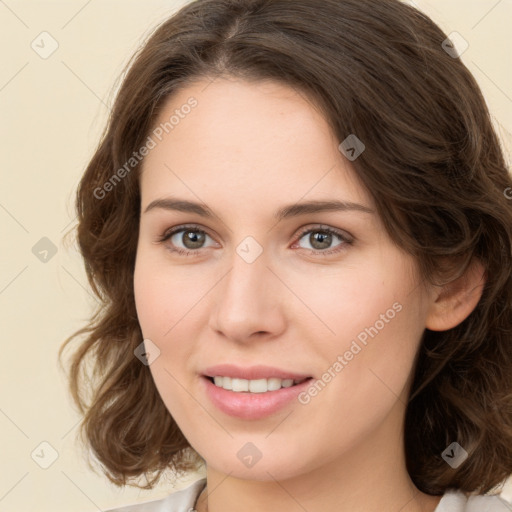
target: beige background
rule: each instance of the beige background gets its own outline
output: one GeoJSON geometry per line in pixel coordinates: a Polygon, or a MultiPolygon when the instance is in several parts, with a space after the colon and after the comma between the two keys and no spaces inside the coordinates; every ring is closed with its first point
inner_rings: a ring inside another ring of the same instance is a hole
{"type": "MultiPolygon", "coordinates": [[[[186,1],[74,0],[70,1],[0,0],[0,43],[2,50],[0,77],[1,140],[2,147],[0,202],[0,312],[3,338],[2,342],[0,402],[0,511],[97,511],[124,504],[159,498],[174,489],[167,483],[152,491],[120,490],[109,484],[106,478],[89,470],[74,439],[78,418],[68,395],[64,376],[55,363],[57,351],[65,337],[82,325],[92,310],[94,300],[88,291],[81,260],[75,248],[64,246],[62,236],[73,224],[75,187],[96,144],[107,115],[116,78],[131,55],[149,32],[186,1]],[[45,236],[56,246],[57,253],[44,264],[33,254],[32,248],[45,236]],[[58,49],[45,60],[31,48],[31,43],[47,50],[51,48],[49,36],[39,36],[45,30],[58,44],[58,49]],[[52,449],[41,442],[49,443],[59,455],[46,470],[38,465],[51,462],[52,449]]],[[[458,31],[470,45],[462,58],[480,83],[510,160],[512,145],[512,39],[510,33],[512,0],[418,0],[415,4],[435,20],[447,34],[458,31]]],[[[512,498],[512,485],[504,491],[512,498]]],[[[199,475],[191,475],[184,485],[199,475]]]]}

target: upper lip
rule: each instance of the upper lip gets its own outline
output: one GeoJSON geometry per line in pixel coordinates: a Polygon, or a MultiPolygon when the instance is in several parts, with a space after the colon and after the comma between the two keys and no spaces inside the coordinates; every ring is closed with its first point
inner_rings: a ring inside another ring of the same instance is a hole
{"type": "Polygon", "coordinates": [[[264,365],[259,365],[248,367],[242,367],[231,364],[221,364],[206,368],[203,373],[204,375],[209,377],[222,376],[250,380],[254,380],[266,378],[274,378],[300,380],[305,379],[312,376],[307,374],[302,374],[264,365]]]}

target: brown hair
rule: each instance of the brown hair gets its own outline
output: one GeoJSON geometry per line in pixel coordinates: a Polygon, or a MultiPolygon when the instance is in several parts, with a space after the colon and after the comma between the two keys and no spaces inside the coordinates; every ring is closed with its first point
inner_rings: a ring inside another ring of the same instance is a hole
{"type": "Polygon", "coordinates": [[[86,335],[73,354],[70,367],[70,389],[84,417],[81,430],[112,483],[152,488],[166,468],[185,471],[200,462],[160,398],[148,368],[133,355],[142,338],[134,304],[133,283],[140,205],[138,174],[140,163],[107,190],[104,186],[145,142],[164,103],[171,94],[195,80],[227,75],[249,80],[275,80],[295,88],[319,106],[340,142],[354,133],[367,148],[352,164],[360,180],[372,197],[391,239],[416,258],[424,280],[444,283],[461,275],[475,257],[483,263],[487,278],[479,304],[463,322],[446,332],[424,331],[405,419],[405,446],[408,471],[418,489],[437,496],[450,487],[483,493],[502,482],[512,471],[512,203],[506,196],[512,182],[481,91],[462,61],[446,52],[441,45],[448,36],[422,12],[394,0],[197,0],[187,5],[158,27],[129,65],[101,141],[84,174],[77,191],[78,239],[89,282],[102,303],[87,326],[67,338],[58,355],[78,335],[86,335]],[[470,457],[455,470],[445,463],[440,454],[454,440],[468,451],[470,457]],[[131,478],[158,473],[146,486],[130,483],[131,478]],[[92,376],[84,374],[87,357],[92,359],[92,376]],[[90,404],[84,395],[90,389],[90,404]]]}

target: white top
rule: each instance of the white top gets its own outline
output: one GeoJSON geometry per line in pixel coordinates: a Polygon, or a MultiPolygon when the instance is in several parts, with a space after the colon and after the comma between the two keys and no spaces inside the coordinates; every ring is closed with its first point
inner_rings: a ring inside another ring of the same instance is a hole
{"type": "MultiPolygon", "coordinates": [[[[109,510],[104,512],[193,512],[199,495],[206,485],[206,479],[204,478],[195,482],[189,486],[179,491],[175,492],[163,499],[148,502],[109,510]]],[[[512,504],[508,503],[498,496],[492,496],[472,495],[468,497],[462,491],[450,489],[443,496],[434,512],[512,512],[512,504]]]]}

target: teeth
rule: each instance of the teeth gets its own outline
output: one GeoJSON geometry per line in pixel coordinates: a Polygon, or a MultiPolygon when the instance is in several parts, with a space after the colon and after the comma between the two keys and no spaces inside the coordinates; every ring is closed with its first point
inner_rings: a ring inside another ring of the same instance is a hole
{"type": "Polygon", "coordinates": [[[245,392],[249,391],[249,381],[244,379],[233,378],[232,381],[232,390],[236,392],[245,392]]]}
{"type": "Polygon", "coordinates": [[[223,385],[224,389],[230,390],[234,389],[232,387],[232,379],[229,377],[223,377],[222,387],[223,385]]]}
{"type": "Polygon", "coordinates": [[[303,381],[301,380],[285,379],[275,378],[251,380],[227,377],[225,376],[214,376],[214,384],[217,386],[227,390],[231,390],[235,392],[240,392],[263,393],[269,391],[274,391],[278,390],[282,387],[289,387],[303,381]]]}

